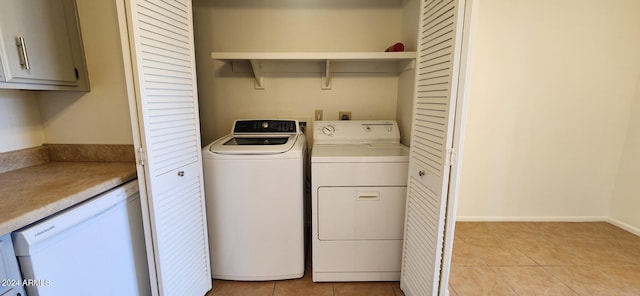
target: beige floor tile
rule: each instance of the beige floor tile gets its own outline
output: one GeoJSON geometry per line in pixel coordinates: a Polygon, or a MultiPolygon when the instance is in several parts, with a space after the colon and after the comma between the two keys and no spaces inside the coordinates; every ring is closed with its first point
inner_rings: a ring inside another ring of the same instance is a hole
{"type": "Polygon", "coordinates": [[[261,282],[228,281],[214,280],[213,287],[212,291],[208,292],[206,296],[271,296],[273,295],[275,283],[273,281],[261,282]]]}
{"type": "Polygon", "coordinates": [[[640,295],[640,266],[563,266],[559,267],[544,267],[547,271],[581,295],[640,295]]]}
{"type": "MultiPolygon", "coordinates": [[[[405,296],[404,292],[403,292],[399,286],[395,287],[397,286],[392,286],[393,292],[394,292],[394,296],[405,296]]],[[[449,295],[452,296],[456,296],[454,295],[449,295]]]]}
{"type": "MultiPolygon", "coordinates": [[[[464,243],[466,246],[467,250],[471,251],[471,256],[465,260],[475,261],[470,258],[478,258],[483,261],[487,265],[493,266],[516,265],[536,265],[536,263],[519,250],[516,248],[512,248],[506,247],[504,241],[496,239],[466,239],[464,243]]],[[[454,253],[455,251],[455,242],[454,244],[454,253]]]]}
{"type": "Polygon", "coordinates": [[[538,266],[510,266],[508,267],[492,267],[495,271],[505,283],[515,291],[519,296],[535,296],[542,295],[551,296],[553,295],[564,296],[579,295],[560,281],[555,278],[542,267],[538,266]]]}
{"type": "Polygon", "coordinates": [[[505,241],[505,247],[517,249],[540,265],[588,265],[592,264],[599,265],[619,265],[640,264],[639,247],[625,240],[611,239],[567,238],[551,236],[549,237],[542,237],[535,239],[513,239],[505,241]]]}
{"type": "Polygon", "coordinates": [[[469,244],[462,240],[455,240],[453,246],[452,261],[452,265],[467,266],[484,266],[486,265],[482,259],[482,249],[474,244],[469,244]]]}
{"type": "Polygon", "coordinates": [[[616,239],[592,239],[578,238],[576,239],[568,239],[566,245],[574,249],[579,255],[588,260],[589,264],[600,265],[621,265],[640,264],[640,254],[633,247],[624,245],[616,239]]]}
{"type": "Polygon", "coordinates": [[[296,296],[300,295],[309,296],[333,296],[333,283],[314,283],[312,280],[311,269],[307,269],[307,271],[302,279],[278,281],[276,281],[273,296],[296,296]]]}
{"type": "Polygon", "coordinates": [[[448,292],[449,292],[449,296],[459,296],[453,287],[454,286],[449,285],[448,292]]]}
{"type": "Polygon", "coordinates": [[[635,264],[640,264],[640,237],[636,237],[633,239],[611,239],[607,241],[612,248],[628,257],[631,261],[637,263],[635,264]]]}
{"type": "MultiPolygon", "coordinates": [[[[484,222],[458,222],[456,226],[449,290],[449,296],[489,295],[640,295],[640,237],[636,236],[607,223],[510,222],[506,223],[484,222]]],[[[367,295],[404,296],[398,282],[322,283],[313,283],[311,279],[311,266],[307,265],[307,272],[302,279],[264,282],[240,282],[214,280],[213,289],[206,296],[242,295],[247,296],[285,296],[289,295],[324,296],[367,295]]]]}
{"type": "Polygon", "coordinates": [[[471,238],[476,239],[503,239],[512,238],[529,237],[544,234],[544,230],[534,226],[532,223],[520,222],[457,222],[456,224],[455,235],[463,239],[467,239],[471,238]]]}
{"type": "Polygon", "coordinates": [[[530,241],[522,243],[518,248],[528,256],[541,265],[587,265],[591,264],[600,265],[619,265],[640,264],[640,250],[638,246],[629,243],[623,240],[609,239],[597,239],[575,238],[561,239],[563,238],[546,238],[536,243],[530,241]]]}
{"type": "Polygon", "coordinates": [[[509,239],[505,241],[505,247],[517,249],[540,265],[580,265],[589,264],[589,261],[585,258],[579,255],[575,248],[567,245],[561,240],[542,236],[535,238],[525,238],[509,239]]]}
{"type": "Polygon", "coordinates": [[[394,290],[392,284],[385,282],[343,282],[339,283],[334,283],[334,295],[337,296],[394,296],[394,290]]]}
{"type": "Polygon", "coordinates": [[[530,223],[551,236],[569,238],[590,238],[594,239],[627,238],[636,237],[635,235],[606,222],[543,222],[539,223],[530,223]]]}
{"type": "Polygon", "coordinates": [[[503,282],[499,275],[493,271],[490,267],[478,267],[456,266],[452,266],[450,278],[450,284],[453,288],[458,296],[476,296],[487,295],[496,296],[507,295],[512,296],[517,295],[514,291],[503,282]]]}
{"type": "Polygon", "coordinates": [[[489,223],[473,222],[457,222],[455,229],[455,236],[463,239],[470,238],[492,238],[496,236],[491,232],[489,223]]]}

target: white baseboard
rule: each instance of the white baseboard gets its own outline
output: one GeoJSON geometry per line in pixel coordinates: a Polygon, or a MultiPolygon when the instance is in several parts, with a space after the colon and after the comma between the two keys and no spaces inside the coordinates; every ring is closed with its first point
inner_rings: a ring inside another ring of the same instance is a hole
{"type": "Polygon", "coordinates": [[[481,216],[456,216],[456,222],[607,222],[636,235],[640,236],[640,228],[627,224],[614,218],[603,216],[568,216],[546,217],[535,216],[529,217],[509,217],[501,216],[497,217],[481,216]]]}
{"type": "Polygon", "coordinates": [[[515,216],[511,217],[505,216],[496,216],[492,217],[488,216],[457,216],[456,219],[457,222],[610,222],[611,218],[604,216],[563,216],[551,217],[533,216],[529,217],[515,216]]]}
{"type": "Polygon", "coordinates": [[[635,227],[620,221],[616,219],[612,218],[609,217],[606,221],[616,226],[632,233],[636,235],[640,236],[640,228],[635,227]]]}

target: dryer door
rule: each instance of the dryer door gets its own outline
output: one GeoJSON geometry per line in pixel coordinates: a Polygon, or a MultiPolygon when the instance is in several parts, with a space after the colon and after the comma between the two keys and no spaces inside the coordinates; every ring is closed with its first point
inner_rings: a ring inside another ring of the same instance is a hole
{"type": "Polygon", "coordinates": [[[318,228],[320,240],[403,240],[404,217],[406,194],[406,187],[320,187],[318,195],[318,228]]]}

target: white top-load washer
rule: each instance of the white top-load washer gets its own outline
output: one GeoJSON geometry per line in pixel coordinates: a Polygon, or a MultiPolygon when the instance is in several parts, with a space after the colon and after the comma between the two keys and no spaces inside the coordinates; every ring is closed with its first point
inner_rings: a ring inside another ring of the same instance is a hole
{"type": "Polygon", "coordinates": [[[400,276],[409,153],[408,148],[400,143],[399,129],[395,121],[385,120],[377,121],[316,121],[313,133],[314,142],[311,159],[312,197],[312,251],[313,281],[398,281],[400,276]]]}
{"type": "Polygon", "coordinates": [[[299,278],[304,274],[303,206],[304,164],[306,157],[306,140],[297,120],[236,120],[231,133],[204,147],[203,152],[204,179],[212,276],[217,279],[240,280],[269,280],[299,278]]]}

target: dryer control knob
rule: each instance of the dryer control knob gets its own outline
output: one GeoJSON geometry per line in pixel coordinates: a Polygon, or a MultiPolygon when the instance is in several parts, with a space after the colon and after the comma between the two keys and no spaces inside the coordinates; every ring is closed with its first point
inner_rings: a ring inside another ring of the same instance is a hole
{"type": "Polygon", "coordinates": [[[331,125],[325,125],[327,126],[323,126],[322,129],[323,134],[331,136],[335,131],[335,127],[331,125]]]}

